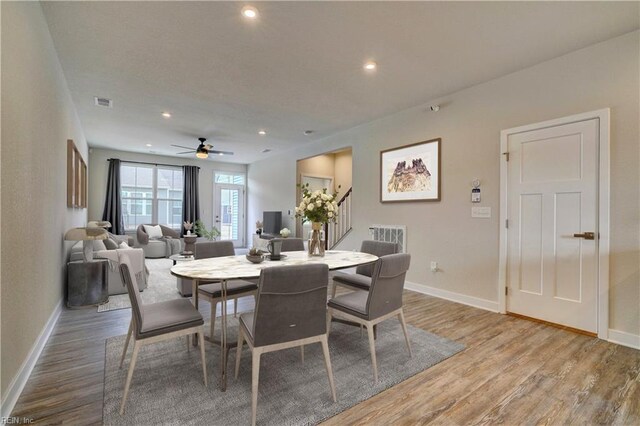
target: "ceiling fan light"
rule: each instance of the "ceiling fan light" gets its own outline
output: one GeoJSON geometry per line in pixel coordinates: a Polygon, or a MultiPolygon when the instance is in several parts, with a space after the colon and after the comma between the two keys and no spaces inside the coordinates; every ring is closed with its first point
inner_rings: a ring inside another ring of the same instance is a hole
{"type": "Polygon", "coordinates": [[[198,150],[196,153],[196,157],[199,158],[204,159],[208,158],[208,153],[206,151],[202,150],[198,150]]]}

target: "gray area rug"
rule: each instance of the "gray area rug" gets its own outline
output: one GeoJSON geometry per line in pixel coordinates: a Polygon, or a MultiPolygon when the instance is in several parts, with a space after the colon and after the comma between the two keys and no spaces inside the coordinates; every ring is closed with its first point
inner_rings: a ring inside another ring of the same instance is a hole
{"type": "MultiPolygon", "coordinates": [[[[153,303],[174,299],[182,298],[177,289],[176,282],[177,278],[171,274],[170,270],[173,265],[172,259],[146,259],[145,264],[149,270],[148,287],[140,293],[144,304],[153,303]]],[[[97,307],[97,312],[105,312],[120,309],[130,308],[131,306],[127,293],[118,295],[111,295],[108,302],[97,307]]]]}
{"type": "MultiPolygon", "coordinates": [[[[301,361],[299,348],[295,348],[263,355],[261,360],[257,420],[259,425],[315,425],[442,361],[462,350],[464,345],[445,339],[412,326],[408,326],[414,356],[410,359],[398,320],[392,319],[379,325],[376,346],[380,382],[374,384],[367,337],[361,338],[359,328],[333,323],[329,341],[338,402],[332,402],[320,344],[306,346],[304,365],[301,361]]],[[[125,413],[122,417],[118,412],[132,349],[130,348],[123,370],[118,368],[119,360],[124,344],[125,335],[107,339],[106,345],[103,420],[105,425],[161,424],[165,425],[202,424],[226,425],[249,424],[251,419],[251,356],[247,346],[243,351],[239,379],[234,381],[235,349],[230,352],[228,369],[229,383],[227,391],[221,392],[218,386],[220,349],[207,342],[206,348],[209,388],[204,387],[198,350],[187,351],[184,338],[147,346],[141,349],[132,381],[125,413]]],[[[231,317],[229,327],[230,339],[237,340],[237,321],[231,317]]]]}

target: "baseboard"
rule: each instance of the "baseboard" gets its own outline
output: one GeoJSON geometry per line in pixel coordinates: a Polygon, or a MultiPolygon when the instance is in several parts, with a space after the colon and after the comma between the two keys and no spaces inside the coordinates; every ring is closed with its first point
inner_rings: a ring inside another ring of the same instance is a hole
{"type": "Polygon", "coordinates": [[[48,320],[40,334],[34,343],[28,355],[10,384],[2,399],[0,411],[1,418],[5,419],[9,417],[37,362],[55,326],[62,311],[63,305],[63,299],[57,305],[48,320]]]}
{"type": "Polygon", "coordinates": [[[614,343],[636,349],[640,349],[640,335],[638,335],[618,330],[612,329],[608,329],[608,341],[614,343]]]}
{"type": "Polygon", "coordinates": [[[497,301],[492,301],[445,290],[406,281],[405,284],[405,289],[432,296],[451,301],[482,309],[498,313],[499,311],[499,305],[497,301]]]}

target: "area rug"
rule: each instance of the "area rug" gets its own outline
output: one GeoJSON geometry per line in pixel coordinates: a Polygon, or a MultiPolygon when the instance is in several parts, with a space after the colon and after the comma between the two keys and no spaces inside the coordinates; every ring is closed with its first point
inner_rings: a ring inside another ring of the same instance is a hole
{"type": "MultiPolygon", "coordinates": [[[[172,259],[146,259],[145,263],[149,271],[148,284],[147,288],[140,293],[144,304],[153,303],[174,299],[182,298],[177,289],[177,278],[171,274],[170,270],[173,265],[172,259]]],[[[120,309],[130,308],[131,306],[127,293],[118,295],[111,295],[108,302],[98,306],[98,312],[105,312],[120,309]]]]}
{"type": "MultiPolygon", "coordinates": [[[[450,357],[463,349],[464,345],[443,338],[412,326],[408,327],[414,358],[409,357],[398,320],[389,320],[379,325],[376,346],[379,375],[378,384],[374,383],[367,337],[361,338],[359,328],[337,323],[333,323],[329,341],[338,402],[332,402],[320,344],[306,346],[305,363],[301,362],[299,349],[295,348],[263,355],[261,361],[257,418],[258,425],[315,425],[450,357]]],[[[224,425],[251,424],[251,358],[249,349],[244,347],[238,381],[233,379],[236,349],[230,352],[228,368],[229,379],[227,392],[221,392],[218,386],[220,352],[218,347],[206,342],[206,351],[209,387],[203,385],[199,350],[187,351],[184,338],[142,347],[133,377],[124,416],[120,416],[119,409],[131,353],[130,349],[123,369],[117,368],[126,336],[118,336],[107,340],[106,344],[103,422],[107,425],[155,424],[170,425],[224,425]]],[[[229,327],[230,339],[237,339],[237,320],[231,319],[229,327]]]]}

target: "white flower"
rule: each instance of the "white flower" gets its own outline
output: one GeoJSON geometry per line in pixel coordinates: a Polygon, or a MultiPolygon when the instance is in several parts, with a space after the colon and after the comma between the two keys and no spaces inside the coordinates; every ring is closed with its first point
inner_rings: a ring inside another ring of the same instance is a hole
{"type": "Polygon", "coordinates": [[[284,237],[288,237],[291,233],[291,232],[288,228],[284,228],[280,231],[280,235],[284,237]]]}
{"type": "Polygon", "coordinates": [[[327,209],[329,212],[333,212],[335,210],[333,205],[332,203],[328,203],[327,205],[327,209]]]}
{"type": "Polygon", "coordinates": [[[326,194],[322,193],[324,194],[321,194],[322,201],[323,200],[329,200],[331,199],[330,195],[326,194]]]}
{"type": "Polygon", "coordinates": [[[314,210],[315,206],[314,204],[310,204],[307,206],[307,210],[311,211],[314,210]]]}
{"type": "Polygon", "coordinates": [[[313,192],[313,196],[316,197],[321,196],[322,192],[321,190],[317,190],[313,192]]]}
{"type": "Polygon", "coordinates": [[[334,216],[334,213],[330,211],[328,213],[328,217],[331,218],[334,216]]]}
{"type": "Polygon", "coordinates": [[[321,200],[317,200],[319,201],[315,201],[317,202],[315,203],[317,207],[321,207],[322,206],[322,202],[321,200]]]}

